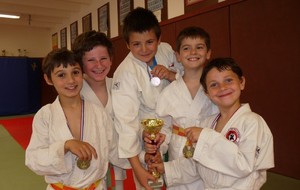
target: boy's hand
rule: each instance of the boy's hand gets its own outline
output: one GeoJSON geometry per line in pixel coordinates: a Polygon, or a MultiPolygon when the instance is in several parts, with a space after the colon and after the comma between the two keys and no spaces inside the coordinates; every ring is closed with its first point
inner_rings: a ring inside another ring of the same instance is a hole
{"type": "Polygon", "coordinates": [[[160,133],[156,134],[156,138],[153,142],[150,137],[150,134],[144,130],[143,133],[143,137],[144,141],[145,151],[148,153],[154,153],[158,150],[160,146],[164,141],[166,137],[165,135],[160,133]]]}
{"type": "Polygon", "coordinates": [[[176,73],[172,71],[171,71],[164,66],[162,65],[156,65],[151,72],[152,75],[157,77],[161,79],[165,79],[171,82],[171,81],[175,80],[175,77],[176,73]]]}
{"type": "Polygon", "coordinates": [[[146,153],[145,156],[145,163],[149,164],[148,165],[152,163],[159,163],[163,162],[160,152],[158,152],[160,151],[156,152],[156,154],[150,154],[146,153]]]}
{"type": "Polygon", "coordinates": [[[196,143],[197,142],[199,137],[202,130],[202,128],[196,127],[189,127],[191,128],[186,128],[185,131],[186,136],[188,140],[192,143],[196,143]]]}
{"type": "Polygon", "coordinates": [[[160,174],[164,174],[165,172],[164,163],[162,162],[160,163],[152,163],[148,165],[149,170],[151,171],[155,170],[159,172],[160,174]]]}
{"type": "Polygon", "coordinates": [[[94,147],[89,144],[89,143],[74,139],[72,139],[66,141],[64,146],[65,150],[65,154],[68,151],[70,151],[78,157],[78,159],[83,160],[91,160],[94,155],[95,160],[96,158],[97,160],[97,153],[94,147]]]}

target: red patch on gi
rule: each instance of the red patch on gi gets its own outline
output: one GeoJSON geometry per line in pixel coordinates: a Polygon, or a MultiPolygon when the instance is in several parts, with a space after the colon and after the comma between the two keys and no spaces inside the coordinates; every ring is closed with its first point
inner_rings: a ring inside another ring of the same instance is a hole
{"type": "Polygon", "coordinates": [[[240,134],[237,128],[230,128],[226,134],[227,135],[225,135],[228,140],[235,143],[239,143],[240,138],[240,134]]]}

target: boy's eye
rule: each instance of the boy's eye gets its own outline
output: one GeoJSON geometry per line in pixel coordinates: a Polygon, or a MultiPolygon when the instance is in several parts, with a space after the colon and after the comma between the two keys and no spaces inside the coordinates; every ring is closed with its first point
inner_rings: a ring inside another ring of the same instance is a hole
{"type": "Polygon", "coordinates": [[[212,88],[217,87],[217,83],[212,83],[208,86],[212,88]]]}
{"type": "Polygon", "coordinates": [[[63,73],[61,73],[57,75],[59,78],[62,78],[66,75],[63,73]]]}
{"type": "Polygon", "coordinates": [[[228,78],[224,81],[227,83],[229,83],[233,81],[233,79],[232,78],[228,78]]]}
{"type": "Polygon", "coordinates": [[[189,50],[189,47],[183,47],[182,50],[185,51],[189,50]]]}
{"type": "Polygon", "coordinates": [[[199,45],[198,47],[197,45],[197,49],[204,49],[204,46],[203,45],[199,45]]]}
{"type": "Polygon", "coordinates": [[[109,58],[107,57],[103,57],[99,60],[101,61],[105,61],[109,58]]]}
{"type": "Polygon", "coordinates": [[[135,47],[139,46],[141,44],[139,43],[133,43],[132,45],[135,47]]]}
{"type": "Polygon", "coordinates": [[[154,43],[154,40],[150,40],[146,42],[148,43],[147,44],[151,45],[152,44],[154,43]]]}
{"type": "Polygon", "coordinates": [[[81,74],[81,71],[79,70],[75,70],[74,72],[73,70],[73,74],[77,75],[81,74]]]}

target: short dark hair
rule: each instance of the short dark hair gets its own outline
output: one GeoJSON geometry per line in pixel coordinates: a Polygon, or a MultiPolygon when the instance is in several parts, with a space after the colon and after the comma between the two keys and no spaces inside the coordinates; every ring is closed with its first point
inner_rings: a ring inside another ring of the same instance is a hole
{"type": "Polygon", "coordinates": [[[152,30],[155,32],[157,39],[159,39],[161,35],[161,31],[159,23],[157,18],[152,11],[149,10],[144,8],[138,7],[133,10],[127,14],[123,21],[123,36],[127,44],[129,43],[129,37],[130,33],[135,32],[141,33],[152,30]]]}
{"type": "Polygon", "coordinates": [[[229,58],[217,58],[213,59],[210,61],[208,63],[204,68],[200,79],[201,84],[203,87],[205,92],[207,92],[206,78],[209,71],[215,68],[219,71],[229,70],[233,71],[237,75],[239,79],[242,79],[243,75],[242,69],[239,67],[233,58],[227,57],[229,58]]]}
{"type": "Polygon", "coordinates": [[[43,59],[42,68],[44,75],[45,73],[50,80],[51,78],[51,72],[53,72],[54,68],[59,67],[60,67],[61,64],[65,68],[69,65],[73,66],[77,64],[79,64],[82,70],[82,64],[81,64],[76,61],[74,53],[69,50],[65,48],[61,48],[63,49],[57,49],[53,50],[47,54],[47,56],[43,59]]]}
{"type": "Polygon", "coordinates": [[[91,50],[96,46],[101,46],[106,47],[110,57],[114,56],[113,55],[113,48],[112,43],[108,38],[105,33],[94,31],[96,30],[92,30],[81,34],[76,38],[72,46],[72,50],[75,54],[76,60],[82,64],[82,59],[85,53],[91,50]]]}
{"type": "Polygon", "coordinates": [[[204,39],[207,49],[210,50],[210,35],[203,29],[199,27],[193,26],[185,28],[178,34],[178,35],[176,39],[176,51],[179,52],[183,39],[190,38],[197,38],[199,37],[204,39]]]}

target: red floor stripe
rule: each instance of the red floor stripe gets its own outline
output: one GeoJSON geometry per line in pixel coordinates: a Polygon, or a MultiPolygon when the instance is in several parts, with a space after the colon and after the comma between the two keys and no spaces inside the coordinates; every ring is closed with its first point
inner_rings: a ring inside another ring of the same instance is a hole
{"type": "Polygon", "coordinates": [[[30,139],[32,131],[32,123],[33,117],[31,116],[27,117],[21,118],[16,118],[10,119],[0,120],[0,124],[4,126],[6,129],[11,135],[22,147],[24,150],[28,146],[30,139]]]}

